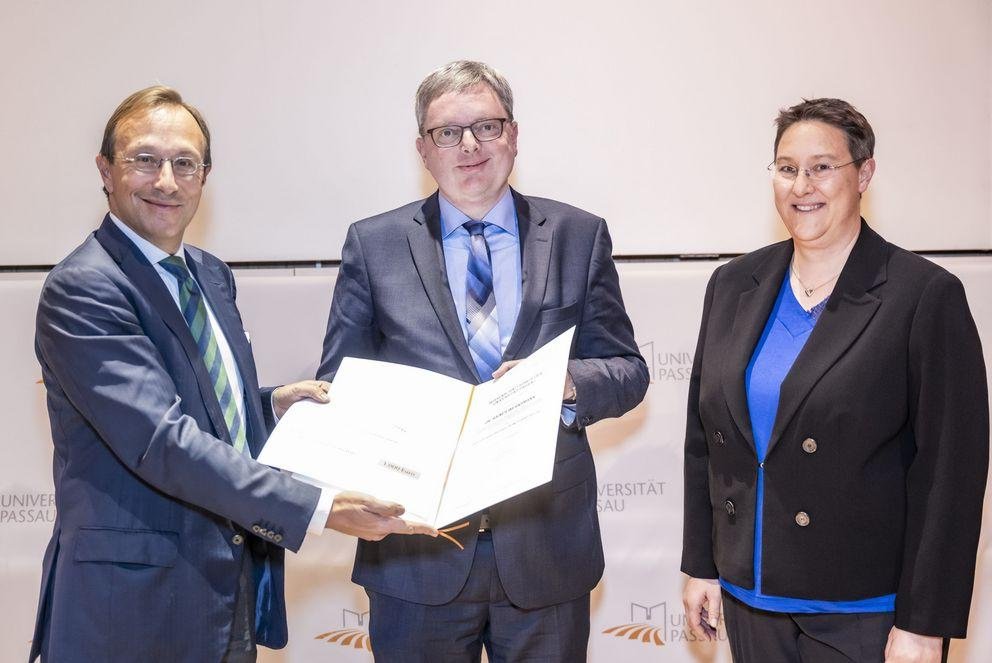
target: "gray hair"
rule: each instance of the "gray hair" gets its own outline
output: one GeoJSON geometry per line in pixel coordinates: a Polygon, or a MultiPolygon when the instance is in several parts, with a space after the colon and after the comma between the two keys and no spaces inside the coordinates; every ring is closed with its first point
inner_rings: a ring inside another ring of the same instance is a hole
{"type": "Polygon", "coordinates": [[[416,95],[416,118],[420,135],[424,135],[427,110],[431,102],[446,93],[452,92],[460,93],[481,84],[486,85],[494,92],[504,109],[509,120],[513,121],[513,93],[506,79],[495,69],[484,63],[475,61],[459,60],[447,64],[428,75],[419,86],[416,95]]]}

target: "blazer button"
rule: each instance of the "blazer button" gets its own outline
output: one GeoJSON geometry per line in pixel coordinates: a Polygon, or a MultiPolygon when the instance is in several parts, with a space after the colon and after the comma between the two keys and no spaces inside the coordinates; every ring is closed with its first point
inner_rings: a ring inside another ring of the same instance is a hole
{"type": "Polygon", "coordinates": [[[720,431],[716,431],[713,435],[713,439],[714,443],[718,446],[725,446],[725,440],[723,435],[720,431]]]}
{"type": "Polygon", "coordinates": [[[802,443],[802,447],[804,451],[808,454],[814,454],[817,450],[817,445],[816,441],[812,438],[806,438],[802,443]]]}
{"type": "Polygon", "coordinates": [[[252,531],[257,534],[261,533],[261,529],[259,525],[253,525],[252,527],[252,531]]]}
{"type": "Polygon", "coordinates": [[[274,542],[278,543],[282,541],[283,537],[282,535],[278,534],[276,534],[273,538],[274,542]]]}
{"type": "Polygon", "coordinates": [[[735,504],[729,499],[725,501],[725,509],[729,517],[735,515],[735,504]]]}
{"type": "Polygon", "coordinates": [[[795,521],[799,527],[807,527],[810,523],[810,518],[808,514],[803,511],[799,511],[795,516],[795,521]]]}
{"type": "Polygon", "coordinates": [[[235,545],[242,545],[244,542],[244,537],[240,534],[236,534],[232,537],[231,542],[235,545]]]}

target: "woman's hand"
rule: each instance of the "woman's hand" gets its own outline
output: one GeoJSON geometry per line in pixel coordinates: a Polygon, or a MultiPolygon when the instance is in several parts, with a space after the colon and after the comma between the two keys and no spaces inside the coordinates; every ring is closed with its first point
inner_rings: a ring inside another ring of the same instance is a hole
{"type": "Polygon", "coordinates": [[[697,637],[704,640],[715,640],[722,612],[721,588],[717,579],[707,579],[689,578],[683,593],[683,602],[690,630],[697,637]]]}

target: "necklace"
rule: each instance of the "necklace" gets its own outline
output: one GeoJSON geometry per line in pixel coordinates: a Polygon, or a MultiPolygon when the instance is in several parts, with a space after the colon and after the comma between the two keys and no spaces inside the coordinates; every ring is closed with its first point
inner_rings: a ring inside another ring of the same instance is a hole
{"type": "Polygon", "coordinates": [[[827,280],[813,287],[807,287],[800,277],[795,269],[793,262],[790,262],[790,270],[800,284],[804,294],[807,298],[812,297],[813,293],[820,288],[834,281],[841,274],[839,272],[831,277],[827,280]]]}

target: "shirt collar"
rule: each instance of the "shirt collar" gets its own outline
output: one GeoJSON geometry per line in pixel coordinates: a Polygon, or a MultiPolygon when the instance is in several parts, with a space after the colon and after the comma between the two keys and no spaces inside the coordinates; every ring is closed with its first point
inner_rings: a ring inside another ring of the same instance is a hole
{"type": "MultiPolygon", "coordinates": [[[[511,190],[509,186],[494,206],[480,221],[491,224],[514,236],[518,235],[518,223],[511,190]]],[[[442,231],[442,235],[445,239],[461,228],[464,223],[473,220],[456,207],[439,192],[439,203],[442,231]]]]}
{"type": "MultiPolygon", "coordinates": [[[[109,215],[112,221],[137,247],[150,263],[154,266],[164,259],[171,255],[153,244],[139,235],[130,227],[123,222],[111,212],[109,215]]],[[[174,255],[184,257],[184,244],[181,243],[178,250],[174,255]]]]}

